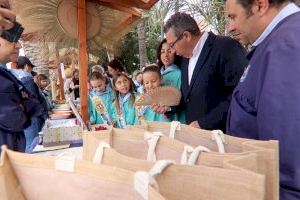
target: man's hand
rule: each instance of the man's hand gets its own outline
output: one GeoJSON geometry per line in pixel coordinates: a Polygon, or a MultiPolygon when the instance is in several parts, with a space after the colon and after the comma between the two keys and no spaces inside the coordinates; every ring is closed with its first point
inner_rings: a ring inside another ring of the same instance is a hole
{"type": "Polygon", "coordinates": [[[189,126],[191,126],[195,128],[200,128],[200,126],[198,122],[199,121],[194,121],[190,123],[189,126]]]}
{"type": "Polygon", "coordinates": [[[21,91],[22,96],[24,99],[28,99],[29,97],[28,93],[23,91],[21,91]]]}
{"type": "Polygon", "coordinates": [[[16,15],[13,12],[2,5],[0,4],[1,8],[0,6],[0,33],[1,35],[3,30],[8,30],[12,28],[13,28],[15,19],[16,19],[16,15]]]}
{"type": "Polygon", "coordinates": [[[167,106],[163,106],[158,104],[152,104],[151,107],[153,111],[160,114],[164,114],[166,112],[171,108],[167,106]]]}

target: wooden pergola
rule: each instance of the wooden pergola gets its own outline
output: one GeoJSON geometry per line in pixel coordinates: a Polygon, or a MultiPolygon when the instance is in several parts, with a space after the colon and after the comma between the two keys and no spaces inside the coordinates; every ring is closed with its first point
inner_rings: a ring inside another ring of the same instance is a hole
{"type": "MultiPolygon", "coordinates": [[[[87,9],[87,3],[90,2],[98,4],[102,6],[107,7],[111,9],[124,12],[129,14],[127,18],[119,22],[112,31],[108,33],[104,37],[112,35],[115,33],[120,32],[129,26],[134,24],[134,23],[143,16],[140,10],[148,10],[159,0],[99,0],[77,0],[77,9],[78,35],[77,33],[78,41],[78,48],[79,54],[78,58],[80,69],[79,82],[80,80],[80,88],[81,110],[81,114],[84,122],[87,122],[89,120],[88,111],[88,79],[87,81],[88,73],[88,63],[87,40],[87,17],[86,13],[87,9]]],[[[18,4],[18,1],[15,2],[18,4]]]]}
{"type": "MultiPolygon", "coordinates": [[[[86,0],[78,0],[78,44],[79,56],[80,74],[79,78],[80,84],[81,113],[84,122],[87,122],[89,120],[88,111],[88,83],[87,79],[88,75],[87,73],[88,69],[88,59],[87,48],[86,35],[87,37],[86,28],[86,0]]],[[[137,0],[117,0],[119,1],[111,0],[88,0],[90,1],[108,7],[118,10],[127,12],[127,13],[131,14],[131,17],[124,21],[119,24],[119,30],[123,29],[141,17],[141,14],[132,8],[138,8],[146,10],[150,9],[158,0],[151,0],[147,1],[137,0]]],[[[118,30],[113,30],[116,31],[118,30]]]]}

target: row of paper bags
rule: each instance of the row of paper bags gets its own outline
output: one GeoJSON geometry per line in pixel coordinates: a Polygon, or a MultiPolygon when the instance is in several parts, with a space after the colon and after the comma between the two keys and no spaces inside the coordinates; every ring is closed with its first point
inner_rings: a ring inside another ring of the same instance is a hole
{"type": "Polygon", "coordinates": [[[24,199],[33,200],[72,199],[77,200],[105,199],[109,200],[120,199],[149,199],[192,200],[196,199],[211,200],[261,200],[265,199],[270,200],[278,199],[279,186],[278,181],[279,174],[278,163],[278,143],[274,141],[260,141],[238,138],[225,135],[219,131],[207,131],[194,128],[175,122],[170,123],[148,122],[142,126],[125,129],[112,129],[96,132],[86,132],[83,137],[83,160],[76,160],[74,155],[63,154],[56,157],[17,153],[3,148],[0,165],[0,200],[15,200],[24,199]]]}

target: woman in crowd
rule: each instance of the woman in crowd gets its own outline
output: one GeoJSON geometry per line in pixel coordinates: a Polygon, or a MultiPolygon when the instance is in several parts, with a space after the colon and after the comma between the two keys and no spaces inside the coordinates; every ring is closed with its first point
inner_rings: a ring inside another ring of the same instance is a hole
{"type": "Polygon", "coordinates": [[[170,48],[166,40],[167,39],[163,39],[159,45],[158,49],[157,50],[157,54],[158,66],[160,67],[162,76],[163,76],[163,80],[162,85],[167,86],[165,85],[169,85],[177,88],[180,89],[181,85],[181,71],[179,67],[181,61],[181,57],[177,56],[174,51],[170,48]]]}
{"type": "Polygon", "coordinates": [[[113,78],[119,73],[123,73],[127,74],[127,72],[124,66],[119,60],[115,59],[111,60],[108,64],[108,73],[111,78],[113,78]]]}
{"type": "Polygon", "coordinates": [[[143,93],[143,73],[140,71],[136,71],[135,75],[134,73],[133,75],[133,79],[135,86],[137,92],[139,93],[143,93]]]}
{"type": "Polygon", "coordinates": [[[50,87],[49,80],[47,76],[43,74],[38,74],[36,77],[36,82],[40,92],[43,96],[47,104],[47,110],[50,111],[53,109],[53,105],[51,100],[50,91],[50,87]]]}
{"type": "Polygon", "coordinates": [[[79,98],[80,94],[79,93],[79,70],[77,69],[76,68],[73,72],[73,78],[72,80],[74,84],[74,95],[75,99],[79,98]]]}
{"type": "Polygon", "coordinates": [[[75,96],[74,91],[75,87],[74,83],[72,79],[73,75],[73,72],[71,68],[69,68],[65,70],[65,76],[66,78],[64,82],[64,90],[66,97],[72,100],[75,100],[75,96]]]}

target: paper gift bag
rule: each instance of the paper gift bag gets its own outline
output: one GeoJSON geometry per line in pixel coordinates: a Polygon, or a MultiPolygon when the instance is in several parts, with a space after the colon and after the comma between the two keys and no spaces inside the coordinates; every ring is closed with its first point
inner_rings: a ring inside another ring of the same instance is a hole
{"type": "MultiPolygon", "coordinates": [[[[192,166],[178,165],[173,164],[169,166],[160,174],[156,178],[159,190],[162,195],[168,199],[172,200],[191,199],[196,199],[217,200],[221,199],[226,200],[235,200],[243,199],[252,200],[265,199],[265,177],[262,175],[246,169],[243,164],[248,163],[248,168],[251,164],[254,169],[257,162],[257,158],[255,154],[247,154],[249,155],[237,156],[234,159],[224,160],[223,168],[211,167],[203,165],[192,166]]],[[[141,170],[146,171],[151,171],[155,163],[153,162],[137,159],[125,156],[117,152],[108,145],[101,143],[98,147],[95,153],[85,151],[86,155],[85,158],[86,158],[93,162],[118,167],[136,172],[141,170]]]]}
{"type": "Polygon", "coordinates": [[[3,148],[0,166],[0,199],[9,200],[21,200],[25,199],[32,200],[74,199],[79,200],[104,199],[112,200],[127,199],[137,200],[144,199],[165,199],[158,192],[148,185],[139,185],[134,173],[123,169],[107,166],[99,166],[86,161],[75,161],[74,157],[67,155],[62,155],[57,157],[36,155],[24,154],[11,151],[3,148]],[[141,188],[145,190],[142,197],[140,193],[141,188]]]}
{"type": "Polygon", "coordinates": [[[143,128],[148,131],[155,132],[160,132],[167,136],[175,139],[195,147],[199,145],[204,145],[213,151],[223,152],[228,153],[257,153],[259,161],[258,170],[259,173],[266,175],[267,189],[267,199],[274,200],[279,198],[279,171],[278,148],[278,142],[273,140],[267,141],[261,141],[234,137],[224,134],[220,131],[210,131],[191,127],[191,126],[181,124],[178,122],[173,122],[169,123],[165,122],[150,122],[146,121],[140,126],[135,126],[138,128],[143,128]]]}

